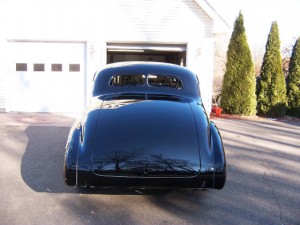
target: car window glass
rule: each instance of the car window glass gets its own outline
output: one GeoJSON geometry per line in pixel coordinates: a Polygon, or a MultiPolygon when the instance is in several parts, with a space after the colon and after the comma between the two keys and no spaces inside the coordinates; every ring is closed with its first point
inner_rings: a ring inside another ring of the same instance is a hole
{"type": "Polygon", "coordinates": [[[110,84],[112,86],[122,87],[123,86],[141,86],[145,84],[145,75],[139,74],[132,74],[128,75],[121,75],[115,76],[111,79],[110,84]]]}
{"type": "Polygon", "coordinates": [[[177,89],[181,89],[183,88],[183,84],[181,80],[175,76],[169,75],[155,75],[149,74],[148,77],[148,84],[149,86],[158,87],[167,87],[177,89]]]}

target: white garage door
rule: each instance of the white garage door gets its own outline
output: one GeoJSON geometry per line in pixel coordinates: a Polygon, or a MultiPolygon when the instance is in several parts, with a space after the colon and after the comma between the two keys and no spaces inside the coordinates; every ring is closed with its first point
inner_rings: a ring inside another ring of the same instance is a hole
{"type": "Polygon", "coordinates": [[[86,48],[84,43],[58,43],[36,42],[10,42],[11,50],[12,71],[9,86],[9,111],[34,112],[82,112],[84,108],[86,97],[86,71],[85,58],[86,48]]]}

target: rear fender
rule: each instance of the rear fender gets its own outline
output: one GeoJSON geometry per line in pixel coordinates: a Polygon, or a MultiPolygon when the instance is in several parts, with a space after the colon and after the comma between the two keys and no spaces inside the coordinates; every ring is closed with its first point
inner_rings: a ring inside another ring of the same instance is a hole
{"type": "Polygon", "coordinates": [[[64,159],[64,179],[66,184],[71,186],[75,186],[76,184],[76,174],[77,158],[78,152],[80,145],[79,143],[81,138],[81,126],[79,122],[75,122],[70,130],[66,146],[66,149],[64,159]]]}
{"type": "Polygon", "coordinates": [[[78,145],[76,168],[76,185],[79,186],[87,186],[87,176],[81,174],[87,174],[92,171],[91,168],[91,158],[93,146],[93,141],[95,137],[95,132],[97,125],[98,118],[100,111],[100,109],[96,109],[94,110],[88,110],[83,119],[80,127],[79,140],[78,145]]]}
{"type": "Polygon", "coordinates": [[[210,125],[211,150],[213,151],[213,159],[214,167],[213,165],[214,177],[214,188],[219,189],[223,188],[225,184],[226,178],[226,161],[224,148],[220,132],[219,131],[214,122],[211,122],[210,125]]]}

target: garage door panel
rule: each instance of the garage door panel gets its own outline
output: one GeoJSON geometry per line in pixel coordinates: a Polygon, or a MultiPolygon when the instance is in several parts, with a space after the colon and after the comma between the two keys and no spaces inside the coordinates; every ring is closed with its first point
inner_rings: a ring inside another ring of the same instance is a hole
{"type": "MultiPolygon", "coordinates": [[[[16,71],[12,73],[11,84],[14,90],[10,96],[10,111],[53,112],[82,112],[84,108],[85,96],[85,89],[84,82],[86,74],[83,68],[85,68],[85,45],[81,43],[13,43],[14,61],[16,65],[16,70],[18,70],[17,63],[26,63],[26,71],[16,71]],[[21,54],[16,53],[22,50],[21,54]]],[[[24,65],[20,69],[25,68],[24,65]]]]}

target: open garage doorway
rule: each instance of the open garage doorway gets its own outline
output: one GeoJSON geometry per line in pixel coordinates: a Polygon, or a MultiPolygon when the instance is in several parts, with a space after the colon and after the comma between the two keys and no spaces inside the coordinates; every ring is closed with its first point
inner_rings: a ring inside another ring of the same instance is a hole
{"type": "Polygon", "coordinates": [[[186,45],[180,45],[170,44],[166,45],[160,44],[125,44],[107,43],[107,63],[121,62],[128,61],[146,61],[163,62],[170,63],[182,66],[186,66],[186,45]]]}

